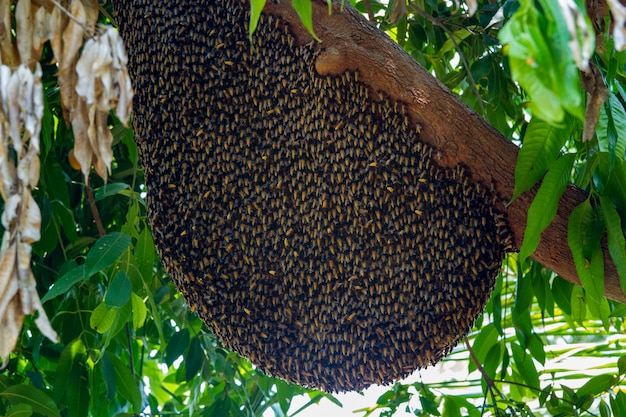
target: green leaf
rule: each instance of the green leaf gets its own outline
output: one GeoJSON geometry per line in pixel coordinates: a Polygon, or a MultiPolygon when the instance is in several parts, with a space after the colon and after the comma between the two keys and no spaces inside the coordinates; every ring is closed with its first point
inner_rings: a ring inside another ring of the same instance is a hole
{"type": "Polygon", "coordinates": [[[602,374],[593,377],[586,382],[582,387],[578,389],[576,393],[578,397],[582,397],[586,395],[590,395],[595,397],[597,395],[608,391],[617,383],[618,379],[616,375],[612,374],[602,374]]]}
{"type": "MultiPolygon", "coordinates": [[[[474,341],[472,348],[479,363],[483,364],[494,345],[498,343],[499,334],[497,328],[491,323],[489,323],[481,329],[481,330],[474,341]]],[[[469,361],[469,368],[470,372],[477,368],[473,361],[469,361]]]]}
{"type": "Polygon", "coordinates": [[[618,97],[613,92],[609,92],[609,96],[601,110],[598,125],[596,129],[599,147],[602,152],[607,152],[610,156],[612,162],[611,165],[613,167],[615,159],[623,160],[625,155],[626,147],[626,113],[618,97]]]}
{"type": "Polygon", "coordinates": [[[185,366],[185,380],[190,381],[194,378],[201,368],[204,362],[205,358],[201,344],[197,337],[194,337],[191,341],[187,355],[186,354],[184,362],[185,366]]]}
{"type": "Polygon", "coordinates": [[[113,232],[98,239],[89,251],[85,261],[85,275],[89,277],[102,270],[112,265],[127,249],[131,242],[130,236],[119,232],[113,232]]]}
{"type": "Polygon", "coordinates": [[[520,250],[519,256],[521,263],[534,252],[538,245],[541,234],[552,221],[556,214],[559,200],[567,187],[570,177],[573,164],[575,158],[575,154],[566,154],[554,162],[547,172],[537,193],[528,211],[528,218],[523,240],[520,250]]]}
{"type": "Polygon", "coordinates": [[[600,416],[603,417],[610,417],[611,415],[611,411],[608,405],[604,400],[605,399],[601,399],[599,404],[598,407],[600,411],[600,416]]]}
{"type": "Polygon", "coordinates": [[[626,240],[624,236],[621,219],[613,203],[608,197],[600,196],[601,208],[608,236],[608,244],[609,252],[617,270],[622,289],[626,292],[626,240]]]}
{"type": "Polygon", "coordinates": [[[534,362],[531,356],[526,353],[518,344],[512,342],[511,346],[513,357],[517,370],[527,384],[531,387],[538,389],[540,388],[539,377],[534,362]]]}
{"type": "Polygon", "coordinates": [[[540,1],[544,7],[537,7],[533,0],[520,0],[520,7],[506,23],[499,33],[499,38],[505,47],[504,51],[509,57],[509,63],[513,77],[527,92],[530,99],[529,107],[534,114],[550,123],[561,123],[567,111],[583,121],[584,113],[578,70],[569,45],[570,38],[558,6],[553,7],[554,1],[540,1]]]}
{"type": "Polygon", "coordinates": [[[167,346],[165,350],[164,361],[168,365],[166,366],[171,366],[175,360],[183,354],[187,348],[189,344],[190,338],[189,330],[185,328],[178,332],[173,334],[169,341],[167,346]]]}
{"type": "Polygon", "coordinates": [[[33,412],[50,417],[61,417],[58,407],[50,397],[40,390],[30,385],[13,385],[0,392],[0,398],[6,399],[9,403],[14,405],[19,404],[26,404],[32,408],[33,412]]]}
{"type": "Polygon", "coordinates": [[[141,411],[142,397],[138,382],[135,380],[135,376],[131,373],[127,364],[114,356],[109,355],[109,359],[111,360],[115,374],[116,388],[121,397],[127,400],[131,405],[135,412],[141,411]]]}
{"type": "Polygon", "coordinates": [[[110,358],[108,352],[105,351],[99,363],[101,368],[102,376],[103,380],[105,384],[106,392],[106,401],[113,401],[116,395],[116,376],[114,368],[110,358]]]}
{"type": "Polygon", "coordinates": [[[617,363],[618,367],[619,374],[622,375],[626,374],[626,355],[624,355],[619,358],[617,363]]]}
{"type": "Polygon", "coordinates": [[[32,416],[33,412],[32,406],[28,404],[20,403],[22,404],[16,404],[9,407],[6,412],[5,417],[28,417],[32,416]]]}
{"type": "Polygon", "coordinates": [[[512,200],[535,185],[544,175],[548,168],[558,157],[560,151],[568,137],[571,130],[571,124],[565,123],[559,127],[537,118],[533,118],[528,125],[523,138],[522,146],[519,152],[515,172],[515,186],[512,200]]]}
{"type": "Polygon", "coordinates": [[[133,293],[131,295],[131,299],[133,319],[133,327],[135,331],[142,327],[146,319],[147,313],[147,307],[144,301],[137,294],[133,293]]]}
{"type": "Polygon", "coordinates": [[[74,217],[74,213],[66,206],[62,202],[58,200],[54,200],[50,202],[52,212],[59,223],[63,226],[63,230],[70,241],[72,242],[76,241],[78,237],[77,230],[77,226],[74,217]]]}
{"type": "Polygon", "coordinates": [[[156,257],[156,252],[153,238],[149,228],[148,227],[144,227],[137,240],[134,251],[135,257],[137,261],[139,271],[144,282],[149,283],[151,282],[154,275],[154,269],[156,257]]]}
{"type": "Polygon", "coordinates": [[[59,400],[64,397],[68,385],[71,380],[78,377],[79,373],[77,370],[80,366],[86,353],[86,349],[81,339],[75,339],[65,346],[59,358],[56,369],[56,376],[54,388],[54,396],[59,400]]]}
{"type": "Polygon", "coordinates": [[[84,272],[84,267],[81,265],[73,268],[69,270],[55,282],[42,299],[41,302],[43,303],[56,297],[63,294],[66,294],[72,286],[86,279],[84,272]]]}
{"type": "Polygon", "coordinates": [[[107,307],[122,307],[130,300],[132,292],[132,285],[128,276],[124,271],[119,271],[114,277],[109,285],[104,301],[107,307]]]}
{"type": "Polygon", "coordinates": [[[103,186],[95,190],[94,195],[94,199],[96,202],[104,199],[111,196],[115,195],[120,194],[125,191],[127,196],[131,186],[125,183],[108,183],[103,186]]]}
{"type": "Polygon", "coordinates": [[[249,28],[249,35],[250,41],[252,44],[252,36],[256,29],[259,21],[260,15],[265,5],[266,0],[250,0],[251,9],[250,13],[249,28]]]}
{"type": "Polygon", "coordinates": [[[315,34],[313,29],[312,14],[312,9],[311,0],[292,0],[292,6],[300,18],[302,23],[312,36],[316,40],[322,42],[315,34]]]}
{"type": "Polygon", "coordinates": [[[574,286],[571,293],[571,313],[572,319],[580,324],[582,324],[586,317],[587,308],[584,290],[578,286],[574,286]]]}
{"type": "Polygon", "coordinates": [[[572,252],[578,274],[585,291],[587,305],[591,313],[595,317],[602,318],[604,321],[608,320],[609,311],[604,311],[600,301],[604,299],[604,263],[602,251],[599,242],[595,242],[596,247],[592,249],[588,239],[588,231],[596,220],[594,210],[589,199],[587,199],[573,210],[570,216],[568,227],[568,244],[572,252]],[[590,258],[585,256],[585,252],[593,250],[590,258]]]}
{"type": "Polygon", "coordinates": [[[91,315],[90,320],[90,326],[99,333],[102,334],[106,332],[111,328],[115,321],[116,315],[118,311],[118,307],[107,307],[103,301],[94,309],[91,315]]]}

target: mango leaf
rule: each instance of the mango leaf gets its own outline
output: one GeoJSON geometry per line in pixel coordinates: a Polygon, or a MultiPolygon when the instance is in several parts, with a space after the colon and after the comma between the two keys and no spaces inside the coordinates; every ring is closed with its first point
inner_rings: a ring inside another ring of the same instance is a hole
{"type": "Polygon", "coordinates": [[[616,267],[622,288],[626,293],[626,240],[624,236],[621,219],[612,201],[607,197],[601,196],[600,200],[603,217],[605,223],[608,236],[608,246],[611,257],[616,267]]]}
{"type": "Polygon", "coordinates": [[[292,6],[300,18],[302,23],[309,32],[313,37],[317,41],[322,42],[315,34],[313,29],[312,14],[312,9],[311,0],[292,0],[292,6]]]}
{"type": "Polygon", "coordinates": [[[557,6],[548,1],[540,1],[544,7],[538,8],[533,0],[520,0],[520,7],[507,22],[499,33],[499,37],[509,58],[512,75],[527,92],[530,98],[529,107],[534,114],[550,123],[561,123],[567,111],[583,121],[584,111],[580,91],[580,79],[577,66],[568,45],[569,35],[557,6]]]}
{"type": "Polygon", "coordinates": [[[46,294],[42,299],[42,303],[43,303],[56,297],[63,294],[66,294],[73,285],[82,281],[86,278],[83,265],[79,265],[69,270],[55,282],[46,294]]]}
{"type": "Polygon", "coordinates": [[[105,350],[104,354],[99,362],[101,369],[103,381],[104,381],[106,390],[106,401],[113,401],[116,395],[116,376],[114,368],[108,353],[105,350]]]}
{"type": "Polygon", "coordinates": [[[626,113],[618,97],[612,92],[610,92],[604,106],[602,106],[596,131],[599,146],[601,151],[610,154],[611,166],[614,166],[616,158],[623,161],[626,150],[626,113]]]}
{"type": "Polygon", "coordinates": [[[103,186],[95,190],[94,195],[94,199],[96,202],[104,199],[108,197],[126,192],[127,197],[129,195],[130,185],[123,183],[108,183],[103,186]]]}
{"type": "Polygon", "coordinates": [[[90,325],[93,329],[102,334],[106,332],[111,328],[115,321],[116,315],[118,311],[118,307],[107,307],[103,301],[94,309],[90,317],[90,325]]]}
{"type": "Polygon", "coordinates": [[[520,250],[519,257],[521,263],[534,252],[538,245],[541,234],[552,221],[556,214],[559,200],[566,188],[570,177],[573,164],[575,158],[575,154],[566,154],[554,162],[546,174],[538,191],[528,211],[528,218],[523,240],[520,250]]]}
{"type": "Polygon", "coordinates": [[[167,365],[167,366],[171,366],[175,360],[183,354],[187,348],[189,344],[190,338],[189,329],[183,328],[178,332],[173,334],[170,339],[165,350],[164,361],[167,365]]]}
{"type": "Polygon", "coordinates": [[[517,370],[524,380],[529,386],[537,389],[540,387],[539,378],[534,362],[531,356],[524,351],[518,344],[512,342],[511,346],[513,357],[517,370]]]}
{"type": "Polygon", "coordinates": [[[578,286],[574,286],[571,293],[571,315],[573,320],[578,323],[582,325],[582,324],[586,317],[587,306],[586,301],[584,290],[578,286]]]}
{"type": "Polygon", "coordinates": [[[118,271],[116,275],[113,278],[107,290],[104,301],[107,307],[122,307],[130,300],[132,292],[132,285],[128,276],[124,271],[118,271]]]}
{"type": "Polygon", "coordinates": [[[586,257],[585,253],[591,249],[588,239],[588,230],[593,227],[595,220],[594,210],[589,199],[587,199],[573,210],[570,216],[568,227],[568,244],[572,252],[578,274],[585,291],[587,305],[592,315],[603,320],[603,323],[607,324],[610,312],[604,298],[604,262],[602,250],[598,241],[590,257],[586,257]]]}
{"type": "Polygon", "coordinates": [[[46,394],[42,391],[30,385],[13,385],[0,392],[0,398],[4,398],[11,404],[27,404],[32,408],[33,412],[49,417],[61,417],[60,412],[55,402],[46,394]]]}
{"type": "Polygon", "coordinates": [[[85,261],[85,275],[89,277],[102,270],[112,265],[127,249],[131,242],[130,236],[119,232],[113,232],[98,239],[89,251],[85,261]]]}
{"type": "Polygon", "coordinates": [[[568,137],[571,130],[571,125],[566,123],[560,126],[556,126],[545,121],[535,117],[529,123],[523,138],[522,146],[519,152],[515,172],[515,186],[512,200],[535,185],[544,175],[550,166],[558,157],[560,151],[568,137]]]}
{"type": "Polygon", "coordinates": [[[80,367],[84,356],[86,353],[86,349],[81,339],[77,338],[66,345],[59,358],[56,369],[56,377],[54,386],[55,388],[54,395],[58,402],[66,394],[66,390],[70,380],[76,378],[79,373],[75,370],[80,367]]]}
{"type": "Polygon", "coordinates": [[[618,380],[617,376],[613,374],[603,374],[592,377],[581,387],[576,391],[576,396],[581,397],[588,395],[595,396],[602,393],[606,392],[610,390],[612,386],[616,384],[618,380]]]}
{"type": "Polygon", "coordinates": [[[148,283],[152,281],[154,266],[156,258],[156,254],[154,242],[152,235],[148,227],[144,227],[137,240],[134,250],[135,257],[137,261],[139,271],[144,282],[148,283]]]}
{"type": "MultiPolygon", "coordinates": [[[[474,341],[472,348],[480,364],[484,363],[489,352],[498,342],[499,335],[498,331],[494,325],[491,323],[482,328],[480,332],[474,341]]],[[[469,373],[477,368],[473,361],[469,361],[468,367],[469,373]]]]}
{"type": "Polygon", "coordinates": [[[138,382],[136,381],[134,376],[130,371],[127,364],[126,364],[114,356],[109,355],[109,358],[113,366],[114,371],[117,391],[121,397],[127,400],[131,405],[133,409],[137,412],[141,411],[142,398],[138,382]]]}
{"type": "Polygon", "coordinates": [[[133,293],[131,295],[131,299],[133,319],[133,325],[134,331],[142,327],[146,319],[147,313],[147,307],[144,301],[137,294],[133,293]]]}
{"type": "Polygon", "coordinates": [[[76,229],[77,229],[76,223],[74,219],[74,215],[72,211],[59,200],[54,200],[50,202],[51,209],[55,217],[63,227],[63,230],[70,241],[73,242],[77,240],[78,236],[76,229]]]}
{"type": "Polygon", "coordinates": [[[252,44],[252,36],[256,30],[261,13],[265,5],[266,0],[250,0],[251,12],[250,10],[249,31],[249,35],[250,41],[252,44]]]}
{"type": "Polygon", "coordinates": [[[28,404],[20,403],[22,404],[16,404],[9,407],[6,412],[5,417],[28,417],[32,416],[33,412],[32,406],[28,404]]]}
{"type": "Polygon", "coordinates": [[[194,337],[191,341],[187,354],[184,361],[185,367],[185,381],[190,381],[198,373],[202,366],[205,360],[205,358],[202,347],[197,337],[194,337]]]}
{"type": "Polygon", "coordinates": [[[598,152],[594,155],[597,160],[593,174],[593,181],[595,189],[601,194],[611,198],[622,218],[622,222],[624,222],[624,213],[626,213],[626,165],[621,161],[617,159],[612,167],[611,164],[611,156],[605,152],[598,152]]]}

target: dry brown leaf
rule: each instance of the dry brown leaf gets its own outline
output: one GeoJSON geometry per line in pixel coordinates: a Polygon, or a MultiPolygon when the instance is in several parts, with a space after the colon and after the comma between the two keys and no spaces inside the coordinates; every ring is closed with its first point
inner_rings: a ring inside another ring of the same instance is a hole
{"type": "Polygon", "coordinates": [[[45,41],[48,40],[48,34],[49,30],[48,27],[50,19],[49,18],[49,14],[44,7],[36,7],[33,17],[33,39],[32,43],[33,51],[33,55],[36,59],[41,56],[41,55],[45,41]]]}
{"type": "Polygon", "coordinates": [[[72,116],[71,122],[74,135],[74,155],[80,166],[84,177],[87,182],[92,163],[93,153],[88,134],[89,120],[88,109],[84,100],[79,100],[76,108],[72,116]]]}
{"type": "Polygon", "coordinates": [[[24,320],[24,315],[21,311],[19,303],[19,298],[13,297],[4,315],[0,315],[0,329],[2,329],[2,337],[0,337],[0,360],[2,360],[2,368],[8,364],[8,358],[16,343],[24,320]]]}
{"type": "Polygon", "coordinates": [[[107,121],[109,112],[110,111],[96,110],[95,115],[95,122],[97,139],[95,153],[97,156],[95,167],[96,173],[102,178],[106,180],[108,176],[113,157],[112,150],[112,145],[113,137],[108,127],[107,121]]]}
{"type": "Polygon", "coordinates": [[[86,18],[86,24],[89,29],[89,36],[93,36],[94,34],[99,15],[100,11],[100,6],[98,0],[82,0],[83,5],[85,10],[86,18]]]}
{"type": "Polygon", "coordinates": [[[20,57],[21,63],[30,67],[33,62],[33,33],[34,29],[32,15],[31,0],[18,0],[15,9],[16,28],[17,36],[17,45],[20,57]]]}
{"type": "Polygon", "coordinates": [[[468,16],[471,17],[476,13],[478,6],[477,0],[466,0],[466,2],[468,9],[468,16]]]}
{"type": "Polygon", "coordinates": [[[35,321],[43,335],[54,341],[58,340],[56,333],[52,328],[40,301],[36,288],[36,282],[31,270],[31,243],[40,239],[41,213],[31,194],[39,179],[39,137],[43,112],[43,89],[41,83],[42,70],[37,62],[33,73],[24,63],[13,71],[6,66],[0,64],[0,188],[4,201],[4,210],[0,219],[5,230],[0,251],[0,341],[0,356],[4,364],[15,344],[25,315],[37,312],[38,316],[35,321]]]}
{"type": "Polygon", "coordinates": [[[21,212],[22,216],[20,220],[20,236],[21,242],[28,243],[28,244],[33,243],[39,240],[41,236],[40,234],[41,224],[41,212],[29,191],[24,199],[24,200],[21,212]]]}
{"type": "Polygon", "coordinates": [[[18,289],[18,281],[13,279],[14,275],[16,258],[15,246],[10,246],[10,237],[8,233],[5,233],[2,240],[2,247],[7,247],[7,249],[0,252],[0,318],[4,315],[10,301],[16,294],[18,289]]]}
{"type": "Polygon", "coordinates": [[[626,48],[626,6],[622,5],[619,0],[607,0],[609,5],[612,18],[613,35],[614,41],[614,46],[616,50],[620,51],[626,48]]]}
{"type": "Polygon", "coordinates": [[[71,114],[76,105],[76,98],[75,87],[77,79],[75,68],[80,48],[82,46],[84,33],[83,26],[86,22],[86,15],[84,7],[80,0],[72,0],[70,8],[70,11],[74,19],[70,19],[63,32],[61,57],[57,56],[57,60],[59,60],[59,67],[58,80],[61,91],[61,99],[66,123],[70,124],[71,114]]]}
{"type": "Polygon", "coordinates": [[[12,40],[11,31],[11,15],[10,10],[11,4],[11,0],[0,0],[0,64],[3,63],[11,67],[15,67],[20,64],[19,54],[12,40]]]}
{"type": "Polygon", "coordinates": [[[69,19],[69,17],[58,8],[54,6],[54,9],[50,13],[50,18],[48,39],[50,39],[50,43],[55,56],[57,63],[63,54],[63,28],[65,28],[69,19]]]}
{"type": "Polygon", "coordinates": [[[97,174],[106,180],[113,157],[111,146],[113,138],[109,130],[107,122],[109,111],[114,108],[117,116],[126,124],[132,107],[132,88],[126,67],[127,57],[121,40],[117,32],[112,27],[103,30],[95,37],[86,42],[76,66],[78,81],[76,85],[76,92],[79,98],[80,112],[74,113],[73,117],[81,118],[75,124],[81,135],[86,134],[87,142],[84,136],[78,137],[75,130],[75,145],[74,154],[80,165],[87,183],[89,170],[93,163],[97,174]]]}

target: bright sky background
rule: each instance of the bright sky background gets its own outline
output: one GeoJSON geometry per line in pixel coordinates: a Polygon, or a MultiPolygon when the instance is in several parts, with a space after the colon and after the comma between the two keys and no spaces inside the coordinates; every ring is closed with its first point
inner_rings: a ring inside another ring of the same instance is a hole
{"type": "MultiPolygon", "coordinates": [[[[375,405],[378,398],[383,394],[389,390],[391,386],[372,386],[362,393],[356,392],[351,392],[334,395],[344,404],[342,408],[326,399],[322,400],[319,405],[313,405],[296,416],[300,417],[356,417],[363,416],[365,412],[359,412],[355,413],[354,411],[375,405]]],[[[427,384],[452,379],[463,380],[468,377],[467,368],[467,362],[464,360],[456,361],[445,361],[421,371],[418,371],[401,381],[405,383],[410,384],[421,381],[427,384]]],[[[289,412],[292,413],[308,402],[309,398],[305,396],[303,397],[295,397],[289,412]]],[[[403,417],[414,416],[415,414],[405,412],[403,408],[398,410],[393,417],[403,417]]],[[[412,411],[417,404],[413,404],[414,401],[419,403],[419,396],[414,396],[409,405],[412,411]]],[[[377,411],[371,416],[377,416],[381,413],[377,411]]]]}

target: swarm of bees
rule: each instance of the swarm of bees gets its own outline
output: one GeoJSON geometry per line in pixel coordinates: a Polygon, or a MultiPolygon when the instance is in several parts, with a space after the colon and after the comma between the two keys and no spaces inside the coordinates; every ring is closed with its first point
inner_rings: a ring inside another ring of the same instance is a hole
{"type": "Polygon", "coordinates": [[[121,31],[128,45],[136,92],[136,133],[146,173],[149,215],[161,259],[187,301],[225,345],[246,357],[265,372],[304,385],[331,391],[360,390],[374,383],[387,383],[441,360],[470,328],[487,301],[512,237],[501,213],[495,208],[497,196],[486,186],[474,183],[461,166],[449,171],[433,162],[433,149],[420,140],[419,126],[411,125],[404,106],[358,81],[358,71],[335,77],[318,75],[313,68],[319,44],[296,45],[287,24],[273,16],[262,16],[251,46],[248,36],[248,1],[212,0],[189,2],[138,0],[121,11],[121,31]]]}

